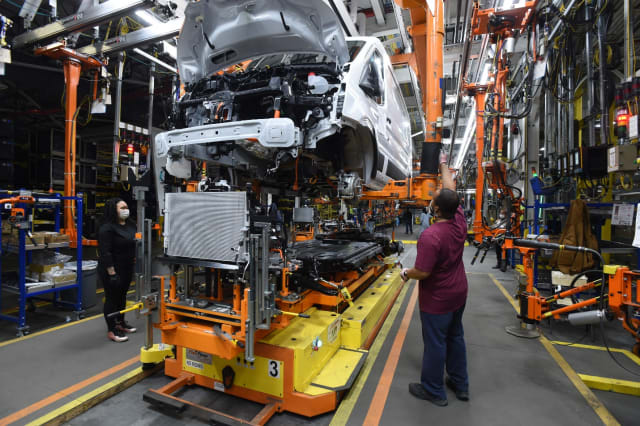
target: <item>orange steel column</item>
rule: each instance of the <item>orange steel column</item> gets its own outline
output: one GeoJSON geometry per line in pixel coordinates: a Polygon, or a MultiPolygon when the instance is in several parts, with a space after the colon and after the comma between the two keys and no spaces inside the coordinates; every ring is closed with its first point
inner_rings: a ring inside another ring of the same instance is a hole
{"type": "Polygon", "coordinates": [[[438,175],[439,154],[442,135],[442,130],[438,126],[438,121],[442,116],[443,112],[442,103],[443,50],[444,30],[444,4],[442,0],[427,1],[423,0],[395,0],[400,7],[410,9],[411,25],[408,30],[413,39],[414,53],[418,79],[422,90],[422,104],[426,119],[426,134],[422,148],[420,174],[438,175]]]}
{"type": "Polygon", "coordinates": [[[233,310],[238,314],[241,310],[241,305],[243,293],[243,289],[241,285],[237,284],[234,284],[233,291],[233,310]]]}
{"type": "Polygon", "coordinates": [[[442,131],[436,127],[437,119],[442,118],[443,113],[442,104],[443,52],[444,29],[443,16],[443,2],[439,1],[433,2],[434,10],[431,10],[427,5],[426,22],[426,38],[427,36],[426,62],[425,91],[423,103],[427,121],[426,126],[426,136],[425,141],[428,143],[440,143],[442,138],[442,131]]]}
{"type": "Polygon", "coordinates": [[[476,241],[481,242],[482,238],[483,225],[482,218],[482,211],[484,184],[484,170],[482,166],[484,146],[484,125],[483,118],[486,93],[486,89],[476,89],[475,96],[476,120],[476,153],[477,171],[475,195],[475,217],[473,225],[473,229],[476,241]]]}
{"type": "Polygon", "coordinates": [[[424,58],[418,58],[425,61],[426,71],[421,81],[424,92],[423,97],[423,106],[426,117],[425,142],[422,147],[421,164],[421,174],[438,174],[438,160],[442,135],[442,128],[438,126],[438,119],[442,120],[443,112],[442,98],[443,58],[444,23],[443,13],[444,5],[442,1],[427,2],[425,9],[425,18],[426,54],[424,58]]]}
{"type": "MultiPolygon", "coordinates": [[[[75,191],[76,146],[76,127],[75,114],[77,106],[77,89],[82,66],[80,62],[73,59],[65,59],[63,67],[66,87],[65,92],[65,165],[64,188],[64,196],[75,196],[75,191]]],[[[74,203],[70,200],[64,200],[64,229],[67,234],[73,233],[74,235],[70,235],[73,241],[75,241],[75,226],[73,214],[73,207],[74,203]]]]}

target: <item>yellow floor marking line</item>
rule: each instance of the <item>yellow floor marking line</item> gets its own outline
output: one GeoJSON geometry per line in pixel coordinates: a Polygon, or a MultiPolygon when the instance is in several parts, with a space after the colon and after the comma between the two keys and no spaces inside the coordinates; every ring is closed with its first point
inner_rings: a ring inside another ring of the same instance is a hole
{"type": "MultiPolygon", "coordinates": [[[[34,337],[71,326],[83,323],[96,318],[104,316],[104,313],[99,314],[76,321],[71,322],[55,327],[30,334],[25,336],[12,339],[4,342],[0,342],[0,347],[7,346],[7,345],[21,341],[27,340],[34,337]]],[[[131,290],[126,294],[131,294],[135,292],[135,290],[131,290]]]]}
{"type": "Polygon", "coordinates": [[[640,382],[629,381],[603,377],[580,374],[578,375],[584,383],[590,388],[599,390],[631,395],[636,396],[640,396],[640,382]]]}
{"type": "Polygon", "coordinates": [[[330,426],[340,426],[346,424],[356,404],[373,366],[386,339],[407,294],[409,285],[405,283],[380,331],[369,351],[365,364],[362,370],[351,389],[342,400],[331,421],[330,426]]]}
{"type": "MultiPolygon", "coordinates": [[[[41,307],[45,306],[53,304],[51,303],[53,302],[42,301],[34,303],[36,307],[41,307]]],[[[2,312],[4,314],[9,315],[18,312],[19,308],[15,307],[2,312]]],[[[96,295],[98,295],[104,293],[104,288],[100,288],[96,290],[96,295]]],[[[131,294],[135,292],[135,288],[134,290],[130,290],[127,294],[131,294]]]]}
{"type": "MultiPolygon", "coordinates": [[[[6,315],[10,315],[18,312],[20,308],[16,307],[15,308],[11,308],[2,312],[2,313],[6,315]]],[[[40,307],[45,306],[51,304],[51,302],[42,301],[40,302],[36,302],[35,305],[36,307],[40,307]]]]}
{"type": "Polygon", "coordinates": [[[130,366],[135,363],[140,361],[140,356],[138,355],[117,365],[101,372],[84,380],[59,391],[18,411],[4,418],[0,419],[0,425],[5,426],[20,420],[61,399],[67,397],[80,390],[94,383],[120,371],[130,366]]]}
{"type": "Polygon", "coordinates": [[[85,412],[106,399],[138,382],[148,376],[156,372],[159,367],[143,371],[142,367],[136,368],[125,374],[97,388],[46,414],[27,424],[27,426],[45,425],[59,425],[85,412]]]}
{"type": "MultiPolygon", "coordinates": [[[[551,341],[552,344],[560,346],[565,346],[569,347],[587,349],[603,351],[607,351],[607,348],[603,346],[591,345],[577,344],[573,344],[569,342],[557,341],[551,341]]],[[[611,352],[621,353],[627,356],[630,360],[639,365],[640,365],[640,358],[638,357],[630,351],[625,349],[615,348],[610,348],[611,352]]]]}
{"type": "Polygon", "coordinates": [[[378,382],[366,416],[363,424],[375,426],[379,425],[385,407],[404,343],[409,329],[418,299],[419,289],[418,285],[414,285],[410,298],[394,340],[392,344],[382,373],[378,382]]]}
{"type": "Polygon", "coordinates": [[[37,332],[21,337],[16,338],[0,343],[0,347],[3,347],[13,343],[30,339],[47,333],[62,329],[68,327],[86,322],[100,317],[104,317],[102,313],[76,321],[71,322],[55,327],[37,332]]]}
{"type": "Polygon", "coordinates": [[[493,275],[494,274],[488,273],[489,276],[493,282],[498,288],[500,291],[518,314],[520,313],[520,309],[518,304],[514,297],[512,297],[504,287],[493,275]]]}
{"type": "MultiPolygon", "coordinates": [[[[604,405],[600,401],[581,379],[578,375],[557,350],[551,342],[542,335],[538,338],[540,342],[569,379],[606,426],[621,425],[604,405]]],[[[515,300],[498,280],[490,272],[488,275],[496,286],[511,304],[515,311],[519,314],[519,308],[518,304],[515,300]]]]}
{"type": "Polygon", "coordinates": [[[417,240],[399,240],[405,244],[417,244],[417,240]]]}

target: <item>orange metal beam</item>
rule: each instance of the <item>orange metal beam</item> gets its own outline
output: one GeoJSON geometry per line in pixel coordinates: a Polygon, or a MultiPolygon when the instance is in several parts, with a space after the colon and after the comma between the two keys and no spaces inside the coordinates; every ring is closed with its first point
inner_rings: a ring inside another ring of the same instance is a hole
{"type": "Polygon", "coordinates": [[[405,54],[401,54],[395,55],[390,57],[392,65],[408,64],[412,69],[415,74],[418,75],[418,71],[416,59],[415,55],[412,53],[405,54]]]}
{"type": "MultiPolygon", "coordinates": [[[[81,63],[73,59],[64,60],[63,67],[65,79],[65,157],[64,196],[75,196],[76,144],[76,127],[75,114],[77,106],[77,89],[82,68],[81,63]]],[[[70,230],[75,230],[73,207],[74,204],[72,200],[64,200],[64,232],[71,235],[70,230]]]]}
{"type": "MultiPolygon", "coordinates": [[[[67,48],[64,43],[56,43],[35,50],[35,54],[45,56],[62,61],[65,81],[65,155],[64,196],[68,197],[75,196],[76,162],[76,127],[77,89],[81,72],[88,70],[95,71],[96,81],[92,90],[95,99],[97,92],[97,76],[98,71],[103,64],[95,58],[81,54],[72,49],[67,48]]],[[[73,208],[75,203],[71,200],[64,200],[64,233],[70,236],[71,246],[77,242],[73,208]]],[[[94,241],[86,241],[86,245],[96,245],[94,241]]],[[[81,211],[75,214],[82,214],[81,211]]]]}
{"type": "Polygon", "coordinates": [[[399,6],[404,9],[422,8],[426,7],[426,1],[424,0],[395,0],[395,3],[399,6]]]}
{"type": "Polygon", "coordinates": [[[514,29],[524,29],[529,23],[533,15],[533,11],[537,5],[537,0],[528,1],[521,7],[504,10],[499,10],[491,8],[480,10],[476,4],[474,12],[472,16],[471,24],[472,28],[472,35],[493,34],[495,35],[500,34],[504,35],[509,33],[514,29]],[[513,21],[513,24],[503,28],[497,28],[493,29],[489,27],[489,22],[492,17],[505,17],[513,21]]]}
{"type": "Polygon", "coordinates": [[[427,50],[426,55],[422,60],[426,62],[426,74],[425,97],[426,131],[426,143],[440,143],[442,139],[442,129],[437,127],[438,119],[442,120],[443,112],[442,98],[443,84],[443,54],[444,32],[444,4],[442,0],[433,2],[435,10],[428,10],[426,14],[427,32],[427,50]]]}
{"type": "MultiPolygon", "coordinates": [[[[435,143],[440,144],[442,139],[442,129],[437,125],[443,116],[442,93],[444,22],[444,4],[442,0],[431,1],[421,0],[396,0],[396,4],[405,9],[409,9],[412,24],[408,29],[413,39],[414,53],[392,56],[392,63],[406,63],[410,65],[416,74],[423,94],[422,101],[422,106],[426,116],[425,143],[435,143]]],[[[437,171],[432,175],[424,173],[419,176],[400,181],[391,181],[380,191],[363,191],[363,199],[374,200],[403,200],[419,202],[426,202],[431,200],[437,187],[437,171]]]]}
{"type": "Polygon", "coordinates": [[[486,91],[486,86],[481,87],[475,87],[476,123],[476,152],[477,170],[475,194],[475,217],[473,225],[473,229],[476,241],[482,242],[482,232],[484,228],[482,217],[482,205],[484,186],[484,170],[482,166],[483,158],[484,144],[483,107],[485,103],[486,91]]]}
{"type": "MultiPolygon", "coordinates": [[[[431,9],[426,1],[416,2],[409,2],[414,4],[419,2],[418,6],[409,7],[412,25],[408,29],[413,39],[417,68],[418,79],[423,92],[422,106],[426,116],[426,142],[440,143],[442,138],[441,130],[436,127],[438,119],[442,117],[442,89],[441,84],[443,73],[443,62],[444,19],[443,15],[444,5],[442,0],[438,0],[433,3],[433,9],[431,9]]],[[[400,6],[404,8],[407,2],[397,1],[400,6]]]]}

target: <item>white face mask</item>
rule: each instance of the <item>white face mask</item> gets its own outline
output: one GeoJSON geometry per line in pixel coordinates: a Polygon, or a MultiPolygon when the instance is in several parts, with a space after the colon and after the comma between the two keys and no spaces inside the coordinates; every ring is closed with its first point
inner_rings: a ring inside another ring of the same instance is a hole
{"type": "Polygon", "coordinates": [[[119,215],[120,219],[126,219],[129,217],[129,213],[130,213],[128,209],[122,209],[120,210],[119,211],[119,215]]]}

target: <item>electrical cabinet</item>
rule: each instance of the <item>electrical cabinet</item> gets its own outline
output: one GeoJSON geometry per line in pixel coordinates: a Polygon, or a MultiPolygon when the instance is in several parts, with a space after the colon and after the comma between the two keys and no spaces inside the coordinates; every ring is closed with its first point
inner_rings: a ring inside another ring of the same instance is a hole
{"type": "Polygon", "coordinates": [[[639,135],[639,115],[634,115],[629,118],[628,133],[629,139],[638,139],[639,135]]]}
{"type": "Polygon", "coordinates": [[[585,176],[591,179],[595,179],[603,177],[607,174],[607,145],[597,145],[599,146],[587,147],[582,147],[582,170],[585,176]]]}
{"type": "Polygon", "coordinates": [[[636,160],[637,156],[637,145],[619,145],[609,148],[608,155],[608,163],[607,168],[608,172],[612,172],[633,171],[637,170],[636,160]]]}

